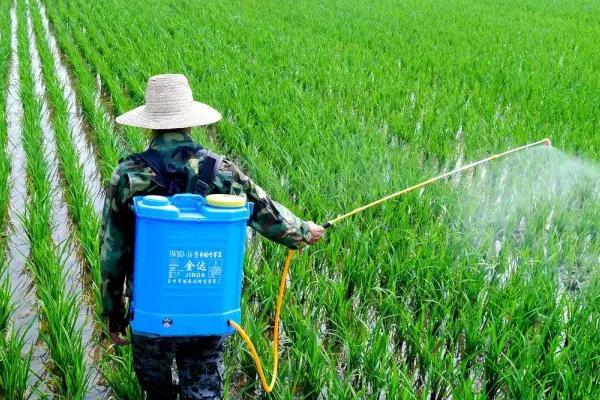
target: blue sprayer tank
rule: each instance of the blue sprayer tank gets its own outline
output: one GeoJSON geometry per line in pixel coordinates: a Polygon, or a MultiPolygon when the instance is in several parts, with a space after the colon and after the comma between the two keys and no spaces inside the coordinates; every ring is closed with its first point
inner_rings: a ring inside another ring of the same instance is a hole
{"type": "Polygon", "coordinates": [[[238,196],[216,195],[204,197],[192,194],[179,194],[171,197],[149,195],[134,197],[135,227],[135,245],[132,310],[133,318],[131,325],[133,333],[144,335],[179,336],[227,335],[235,332],[227,321],[231,319],[240,324],[241,312],[240,308],[247,221],[252,213],[253,204],[238,196]]]}

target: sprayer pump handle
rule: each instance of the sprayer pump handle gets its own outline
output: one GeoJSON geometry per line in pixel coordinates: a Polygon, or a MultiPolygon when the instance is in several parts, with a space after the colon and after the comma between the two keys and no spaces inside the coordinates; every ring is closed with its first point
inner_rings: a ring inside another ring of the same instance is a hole
{"type": "Polygon", "coordinates": [[[326,222],[325,223],[321,225],[324,229],[328,229],[328,228],[332,227],[332,223],[328,221],[326,222]]]}

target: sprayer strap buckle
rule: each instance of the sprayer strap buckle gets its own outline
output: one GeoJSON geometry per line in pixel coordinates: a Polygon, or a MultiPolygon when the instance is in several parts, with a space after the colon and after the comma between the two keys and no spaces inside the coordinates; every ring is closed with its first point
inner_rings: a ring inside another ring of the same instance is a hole
{"type": "Polygon", "coordinates": [[[194,194],[198,194],[204,196],[205,198],[209,190],[209,185],[205,182],[199,179],[196,183],[194,188],[193,191],[194,194]]]}
{"type": "MultiPolygon", "coordinates": [[[[197,181],[194,189],[197,190],[196,194],[200,194],[203,196],[207,195],[211,184],[215,177],[220,166],[222,161],[222,157],[205,149],[201,150],[203,158],[204,158],[199,172],[197,176],[197,181]]],[[[198,154],[200,155],[200,151],[198,154]]]]}

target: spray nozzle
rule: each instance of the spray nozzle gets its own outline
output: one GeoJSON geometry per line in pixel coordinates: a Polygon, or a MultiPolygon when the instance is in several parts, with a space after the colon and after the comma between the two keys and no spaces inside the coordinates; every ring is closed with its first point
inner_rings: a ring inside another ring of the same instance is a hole
{"type": "Polygon", "coordinates": [[[546,146],[552,146],[552,142],[551,142],[550,138],[547,138],[543,139],[543,144],[546,146]]]}

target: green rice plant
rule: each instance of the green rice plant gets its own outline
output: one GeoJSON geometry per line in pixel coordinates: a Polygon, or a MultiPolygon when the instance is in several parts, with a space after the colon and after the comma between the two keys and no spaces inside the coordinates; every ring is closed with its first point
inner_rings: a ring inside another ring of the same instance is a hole
{"type": "Polygon", "coordinates": [[[0,38],[0,71],[3,77],[0,81],[0,226],[4,227],[6,222],[8,202],[10,189],[8,179],[10,168],[10,160],[8,157],[7,109],[6,99],[8,87],[8,81],[11,49],[10,44],[10,36],[6,33],[10,32],[10,18],[9,5],[7,4],[2,7],[2,16],[0,22],[3,34],[0,38]]]}
{"type": "Polygon", "coordinates": [[[3,334],[0,340],[0,395],[7,399],[19,399],[26,398],[26,396],[32,389],[35,393],[36,387],[32,388],[28,387],[28,380],[30,367],[32,359],[32,351],[24,352],[26,347],[25,336],[24,332],[12,331],[8,334],[3,334]]]}
{"type": "Polygon", "coordinates": [[[10,288],[10,283],[7,277],[7,263],[3,256],[0,262],[0,272],[4,276],[0,282],[0,332],[5,332],[8,326],[10,316],[13,310],[13,305],[11,301],[10,288]]]}

